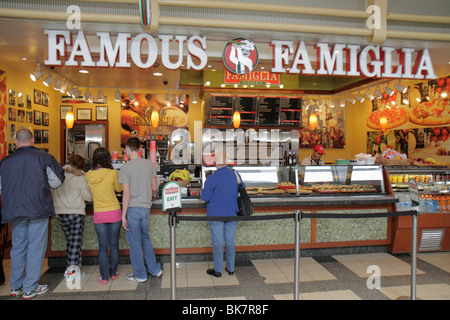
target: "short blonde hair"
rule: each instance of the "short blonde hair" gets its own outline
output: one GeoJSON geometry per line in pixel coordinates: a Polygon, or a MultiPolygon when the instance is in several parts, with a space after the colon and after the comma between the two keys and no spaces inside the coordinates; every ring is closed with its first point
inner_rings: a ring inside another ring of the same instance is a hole
{"type": "Polygon", "coordinates": [[[219,152],[215,152],[214,159],[215,159],[215,163],[221,165],[225,165],[229,162],[228,161],[227,157],[225,153],[221,151],[217,151],[219,152]]]}

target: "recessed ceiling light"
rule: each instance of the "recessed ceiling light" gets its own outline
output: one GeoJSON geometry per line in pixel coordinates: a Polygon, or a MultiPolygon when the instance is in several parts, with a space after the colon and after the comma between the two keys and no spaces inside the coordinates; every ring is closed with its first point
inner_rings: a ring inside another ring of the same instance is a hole
{"type": "Polygon", "coordinates": [[[160,72],[156,71],[152,74],[155,76],[161,76],[164,75],[160,72]]]}
{"type": "Polygon", "coordinates": [[[79,73],[85,73],[85,74],[89,73],[89,71],[84,69],[79,70],[79,73]]]}

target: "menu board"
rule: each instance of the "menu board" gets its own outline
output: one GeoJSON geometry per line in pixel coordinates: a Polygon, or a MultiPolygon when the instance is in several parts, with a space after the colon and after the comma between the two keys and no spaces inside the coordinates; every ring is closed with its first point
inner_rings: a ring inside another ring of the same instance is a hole
{"type": "Polygon", "coordinates": [[[236,96],[235,101],[235,111],[240,112],[240,119],[242,125],[257,125],[257,111],[258,107],[257,102],[257,96],[236,96]]]}
{"type": "Polygon", "coordinates": [[[259,125],[279,125],[280,123],[281,97],[276,97],[272,96],[270,97],[260,96],[259,104],[258,109],[258,113],[259,125]]]}
{"type": "Polygon", "coordinates": [[[232,125],[232,119],[234,111],[240,112],[241,125],[246,126],[266,125],[269,126],[283,125],[288,126],[301,126],[301,118],[302,114],[301,110],[302,102],[302,97],[289,97],[273,96],[229,95],[225,94],[221,95],[211,94],[210,103],[210,124],[215,125],[232,125]]]}
{"type": "Polygon", "coordinates": [[[281,100],[280,123],[280,125],[301,125],[301,113],[302,99],[298,97],[283,97],[281,100]]]}
{"type": "Polygon", "coordinates": [[[232,125],[233,107],[233,95],[211,95],[210,116],[210,124],[219,125],[232,125]]]}

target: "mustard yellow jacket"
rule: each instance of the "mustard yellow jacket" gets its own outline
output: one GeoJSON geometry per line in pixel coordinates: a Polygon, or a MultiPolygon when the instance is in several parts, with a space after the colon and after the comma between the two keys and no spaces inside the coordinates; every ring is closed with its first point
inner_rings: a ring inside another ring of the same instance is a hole
{"type": "Polygon", "coordinates": [[[121,208],[118,200],[116,196],[116,192],[122,192],[122,185],[118,181],[118,174],[116,170],[112,169],[108,169],[102,168],[103,169],[92,170],[88,171],[85,175],[86,180],[92,193],[94,205],[94,212],[98,212],[111,211],[116,210],[121,208]]]}

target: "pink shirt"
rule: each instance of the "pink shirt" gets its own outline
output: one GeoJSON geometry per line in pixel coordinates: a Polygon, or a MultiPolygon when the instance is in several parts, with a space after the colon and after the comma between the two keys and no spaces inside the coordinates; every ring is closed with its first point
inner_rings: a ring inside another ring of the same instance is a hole
{"type": "Polygon", "coordinates": [[[93,218],[93,222],[96,223],[114,223],[122,220],[122,210],[120,209],[116,209],[118,210],[99,212],[94,212],[93,218]]]}

